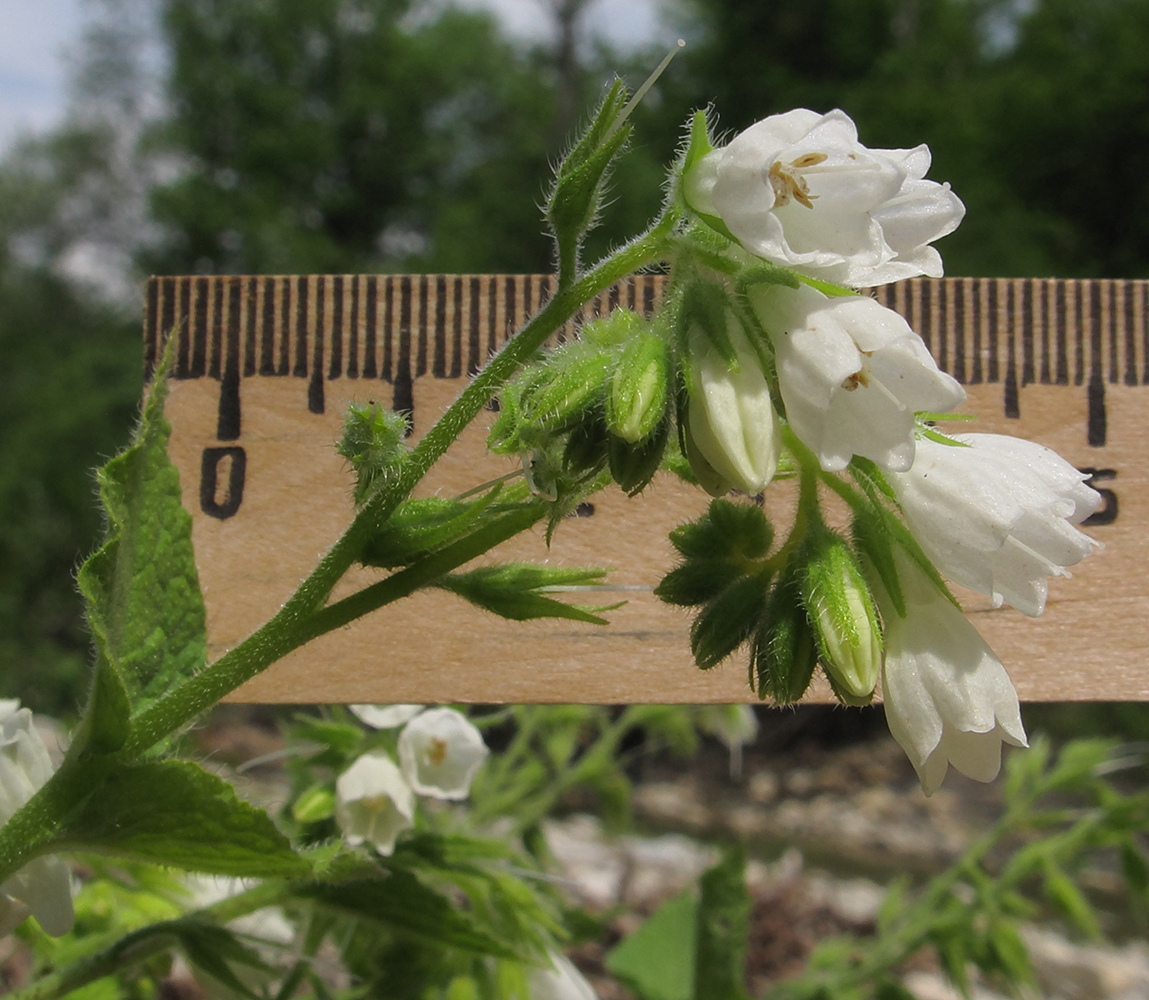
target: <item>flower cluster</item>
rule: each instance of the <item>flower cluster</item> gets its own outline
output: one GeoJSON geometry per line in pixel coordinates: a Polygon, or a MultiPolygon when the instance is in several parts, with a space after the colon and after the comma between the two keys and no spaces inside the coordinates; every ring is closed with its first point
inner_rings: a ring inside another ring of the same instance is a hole
{"type": "Polygon", "coordinates": [[[402,727],[397,744],[398,766],[389,753],[381,750],[362,754],[336,779],[335,817],[346,841],[352,846],[369,842],[380,854],[392,854],[398,836],[415,825],[416,795],[445,800],[462,800],[468,796],[473,779],[489,753],[477,728],[461,712],[445,707],[424,709],[421,705],[396,704],[387,706],[353,705],[349,708],[363,723],[377,730],[402,727]]]}
{"type": "Polygon", "coordinates": [[[775,546],[771,527],[759,508],[716,500],[704,518],[679,528],[670,538],[684,560],[656,589],[664,601],[697,609],[690,636],[697,665],[708,669],[745,644],[759,695],[786,704],[802,697],[819,665],[839,700],[867,704],[880,682],[892,730],[930,792],[951,764],[973,777],[990,778],[998,771],[1001,743],[1025,744],[1016,694],[1000,662],[963,616],[942,577],[1034,616],[1045,608],[1048,576],[1062,575],[1095,547],[1077,528],[1100,501],[1081,473],[1048,449],[1009,437],[983,434],[945,436],[933,426],[965,401],[963,387],[938,367],[922,339],[902,317],[859,290],[916,275],[941,276],[943,263],[932,243],[957,228],[965,208],[948,186],[927,179],[929,149],[868,149],[845,113],[798,110],[765,119],[716,149],[704,114],[697,114],[674,178],[682,220],[670,244],[671,273],[663,309],[650,321],[623,310],[584,326],[582,340],[561,346],[507,387],[490,442],[492,450],[520,455],[535,494],[561,502],[612,479],[632,493],[644,488],[660,465],[670,467],[721,499],[733,490],[755,497],[781,474],[800,480],[798,514],[789,535],[775,546]],[[822,520],[820,494],[829,490],[847,503],[854,520],[848,537],[822,520]]]}
{"type": "MultiPolygon", "coordinates": [[[[956,606],[941,577],[1037,616],[1045,609],[1047,581],[1090,553],[1096,544],[1076,528],[1100,502],[1085,476],[1047,448],[1000,434],[942,435],[931,424],[964,402],[962,386],[938,368],[922,340],[899,315],[854,290],[916,275],[941,276],[941,258],[930,243],[956,229],[965,209],[948,187],[926,179],[929,149],[871,150],[859,144],[853,123],[840,110],[821,115],[802,109],[762,120],[721,148],[713,148],[704,120],[698,116],[682,166],[681,192],[699,233],[677,263],[680,359],[689,395],[685,450],[701,483],[759,493],[787,457],[803,483],[798,519],[790,538],[773,554],[742,554],[723,584],[676,601],[700,606],[694,637],[729,619],[730,593],[751,594],[739,633],[749,639],[761,693],[786,702],[800,696],[818,662],[840,699],[855,704],[872,698],[880,675],[890,728],[914,764],[927,794],[938,787],[950,763],[971,777],[987,781],[998,773],[1001,742],[1025,746],[1017,695],[1001,663],[956,606]],[[836,491],[854,510],[851,541],[824,526],[817,502],[820,483],[836,491]],[[713,288],[721,288],[722,312],[715,309],[713,288]]],[[[684,577],[704,576],[703,563],[679,545],[687,559],[663,598],[679,598],[684,577]]]]}

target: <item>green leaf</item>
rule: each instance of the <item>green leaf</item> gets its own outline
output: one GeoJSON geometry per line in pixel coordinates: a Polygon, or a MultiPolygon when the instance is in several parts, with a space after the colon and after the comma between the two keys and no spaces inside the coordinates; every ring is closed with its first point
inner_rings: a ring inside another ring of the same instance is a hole
{"type": "Polygon", "coordinates": [[[1101,938],[1101,929],[1093,908],[1080,890],[1070,878],[1049,860],[1045,868],[1044,888],[1045,894],[1050,903],[1073,925],[1086,936],[1095,939],[1101,938]]]}
{"type": "Polygon", "coordinates": [[[175,935],[183,952],[191,964],[239,995],[258,1000],[258,995],[238,977],[231,964],[239,964],[271,974],[275,971],[264,962],[254,950],[240,942],[234,934],[225,928],[215,924],[189,918],[169,924],[169,928],[175,935]]]}
{"type": "Polygon", "coordinates": [[[1122,840],[1120,847],[1121,869],[1128,888],[1131,892],[1143,901],[1149,900],[1149,865],[1141,849],[1132,838],[1128,837],[1122,840]]]}
{"type": "Polygon", "coordinates": [[[995,920],[988,930],[987,939],[997,965],[1017,984],[1030,983],[1033,978],[1033,972],[1028,953],[1024,943],[1013,924],[1002,920],[995,920]]]}
{"type": "Polygon", "coordinates": [[[370,537],[359,557],[361,564],[391,569],[405,566],[457,540],[490,517],[506,510],[506,504],[496,504],[496,500],[505,492],[502,484],[498,484],[477,499],[467,502],[437,497],[419,498],[403,502],[385,522],[370,537]]]}
{"type": "Polygon", "coordinates": [[[691,648],[697,665],[702,669],[710,669],[727,657],[749,638],[761,615],[769,580],[768,574],[761,573],[736,580],[721,594],[701,609],[691,626],[691,648]]]}
{"type": "Polygon", "coordinates": [[[752,678],[756,677],[759,698],[770,697],[777,705],[788,705],[799,700],[809,687],[818,659],[818,649],[815,634],[802,601],[797,568],[789,564],[769,593],[754,636],[751,655],[752,678]]]}
{"type": "Polygon", "coordinates": [[[359,919],[388,927],[397,934],[437,947],[447,946],[480,955],[529,961],[533,956],[523,954],[508,943],[497,939],[483,930],[470,915],[454,906],[449,900],[426,886],[412,873],[401,869],[391,871],[385,878],[357,880],[339,883],[305,883],[295,890],[296,896],[359,919]]]}
{"type": "Polygon", "coordinates": [[[690,170],[696,163],[713,150],[713,145],[710,139],[706,111],[698,110],[693,113],[690,124],[689,142],[683,160],[682,174],[690,170]]]}
{"type": "Polygon", "coordinates": [[[661,905],[635,932],[605,955],[604,963],[608,971],[631,986],[645,1000],[690,1000],[695,976],[695,950],[698,903],[689,889],[661,905]]]}
{"type": "MultiPolygon", "coordinates": [[[[98,655],[98,671],[119,676],[136,712],[200,669],[206,658],[205,612],[192,550],[191,519],[182,506],[179,476],[166,451],[171,428],[162,414],[168,386],[161,373],[155,379],[131,446],[104,466],[97,475],[100,495],[107,517],[107,541],[82,565],[77,580],[85,598],[98,655]]],[[[122,712],[123,704],[115,682],[102,677],[95,684],[92,712],[99,701],[102,711],[122,712]]],[[[91,734],[106,751],[126,734],[122,724],[96,722],[91,734]]]]}
{"type": "Polygon", "coordinates": [[[1071,790],[1079,787],[1099,770],[1111,756],[1116,746],[1115,741],[1098,738],[1073,740],[1063,747],[1044,781],[1046,790],[1071,790]]]}
{"type": "Polygon", "coordinates": [[[541,589],[576,585],[583,586],[601,581],[607,571],[598,569],[548,567],[525,563],[511,563],[485,567],[466,573],[449,575],[438,581],[436,585],[502,617],[518,621],[549,617],[573,620],[596,624],[607,624],[607,620],[592,612],[608,608],[593,609],[556,600],[541,593],[541,589]]]}
{"type": "Polygon", "coordinates": [[[128,766],[114,772],[97,785],[79,811],[70,817],[57,839],[60,849],[91,850],[208,873],[252,877],[290,877],[308,875],[311,866],[296,853],[265,812],[239,799],[230,784],[188,761],[164,761],[128,766]]]}
{"type": "Polygon", "coordinates": [[[694,1000],[741,1000],[746,996],[744,963],[751,901],[745,887],[745,858],[740,847],[735,846],[728,849],[720,862],[703,874],[700,881],[701,897],[697,918],[696,959],[694,979],[694,1000]]]}
{"type": "Polygon", "coordinates": [[[697,520],[677,527],[670,534],[670,541],[679,553],[689,559],[706,559],[723,558],[756,559],[765,555],[772,543],[773,531],[769,521],[757,504],[736,503],[723,499],[714,499],[705,514],[697,520]]]}
{"type": "Polygon", "coordinates": [[[654,594],[666,603],[687,607],[703,604],[717,597],[731,582],[732,574],[730,562],[724,559],[691,559],[665,575],[654,590],[654,594]]]}

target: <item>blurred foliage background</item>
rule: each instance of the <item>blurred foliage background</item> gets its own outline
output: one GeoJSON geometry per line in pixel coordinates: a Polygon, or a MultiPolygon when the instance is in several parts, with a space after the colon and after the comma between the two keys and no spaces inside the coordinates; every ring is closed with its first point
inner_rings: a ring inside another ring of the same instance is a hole
{"type": "MultiPolygon", "coordinates": [[[[26,140],[0,161],[0,692],[40,710],[69,716],[79,700],[88,653],[71,573],[99,532],[90,469],[125,442],[139,397],[141,282],[147,273],[426,271],[543,271],[551,265],[539,209],[549,167],[576,121],[616,71],[635,86],[663,52],[612,49],[583,30],[590,0],[536,0],[552,40],[531,44],[509,38],[490,14],[422,0],[90,0],[88,28],[73,64],[73,94],[67,121],[53,133],[26,140]]],[[[690,43],[636,115],[637,141],[614,181],[614,200],[590,254],[635,233],[658,206],[662,176],[691,110],[713,104],[723,128],[737,130],[768,114],[797,106],[848,111],[868,146],[930,145],[934,178],[951,182],[970,210],[961,229],[941,245],[950,275],[1149,277],[1149,0],[663,0],[661,17],[690,43]]],[[[1149,734],[1142,710],[1129,705],[1108,722],[1149,734]]]]}

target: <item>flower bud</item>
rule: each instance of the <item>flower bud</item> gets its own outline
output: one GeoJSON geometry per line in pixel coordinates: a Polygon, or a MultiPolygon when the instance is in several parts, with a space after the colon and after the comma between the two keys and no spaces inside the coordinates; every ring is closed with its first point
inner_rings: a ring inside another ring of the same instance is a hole
{"type": "Polygon", "coordinates": [[[545,379],[521,400],[523,423],[548,431],[561,431],[571,428],[587,415],[588,411],[601,402],[610,370],[610,354],[594,345],[572,341],[550,354],[544,365],[545,379]]]}
{"type": "Polygon", "coordinates": [[[637,444],[650,436],[661,423],[667,408],[670,365],[668,346],[662,338],[653,333],[644,333],[631,339],[625,347],[612,375],[611,382],[606,398],[606,415],[607,425],[612,434],[631,444],[637,444]]]}
{"type": "Polygon", "coordinates": [[[373,402],[366,404],[351,403],[345,416],[343,436],[337,445],[337,452],[350,462],[357,476],[355,502],[361,505],[368,499],[380,478],[395,470],[407,455],[403,440],[409,429],[406,418],[373,402]]]}
{"type": "Polygon", "coordinates": [[[732,312],[727,315],[727,333],[735,353],[735,365],[730,365],[713,344],[700,335],[692,340],[699,349],[691,361],[695,385],[686,409],[689,438],[713,471],[736,488],[750,495],[760,493],[774,476],[781,447],[780,431],[766,380],[757,355],[732,312]]]}
{"type": "Polygon", "coordinates": [[[802,599],[818,639],[820,658],[835,693],[846,704],[868,704],[874,692],[882,664],[882,638],[872,597],[856,558],[844,540],[825,528],[815,529],[812,542],[804,549],[802,576],[802,599]]]}
{"type": "Polygon", "coordinates": [[[758,693],[761,698],[770,697],[777,705],[786,705],[801,700],[809,685],[818,659],[817,644],[801,596],[797,573],[788,567],[771,590],[752,643],[751,666],[757,677],[758,693]]]}

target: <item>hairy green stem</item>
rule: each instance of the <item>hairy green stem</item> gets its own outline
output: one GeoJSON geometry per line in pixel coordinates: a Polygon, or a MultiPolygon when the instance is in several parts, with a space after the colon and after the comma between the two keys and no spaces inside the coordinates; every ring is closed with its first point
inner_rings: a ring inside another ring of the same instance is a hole
{"type": "MultiPolygon", "coordinates": [[[[394,482],[373,497],[311,574],[274,617],[240,645],[154,703],[137,718],[121,756],[137,756],[289,652],[323,632],[314,630],[317,622],[336,627],[349,621],[337,614],[317,615],[334,587],[354,561],[373,530],[386,520],[480,411],[489,399],[579,307],[625,276],[661,258],[667,235],[678,218],[669,210],[647,234],[612,255],[592,271],[558,293],[483,368],[413,450],[394,482]]],[[[360,615],[382,605],[364,597],[360,615]]],[[[346,608],[361,606],[339,603],[346,608]]]]}

